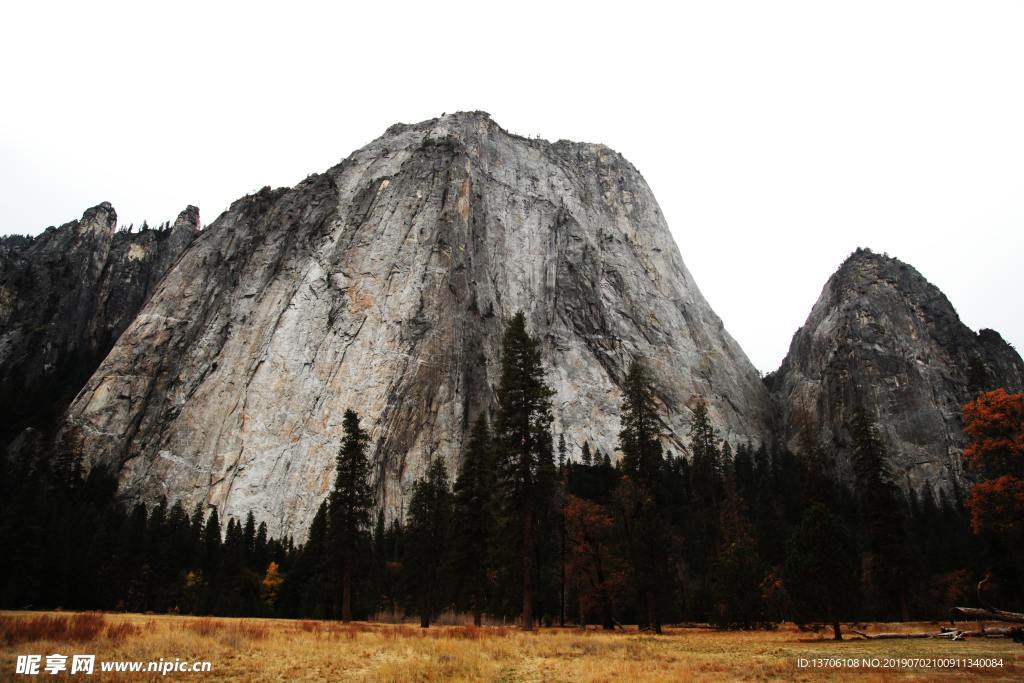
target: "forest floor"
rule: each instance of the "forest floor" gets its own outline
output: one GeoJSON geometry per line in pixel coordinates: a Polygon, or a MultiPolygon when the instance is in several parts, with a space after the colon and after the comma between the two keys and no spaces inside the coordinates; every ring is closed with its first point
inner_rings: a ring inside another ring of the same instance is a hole
{"type": "MultiPolygon", "coordinates": [[[[504,627],[436,626],[424,630],[415,626],[358,622],[347,625],[326,621],[216,618],[154,615],[47,612],[0,612],[0,680],[24,680],[381,681],[566,681],[574,683],[598,681],[761,680],[953,680],[968,676],[991,680],[1024,680],[1024,647],[1009,640],[972,638],[957,643],[943,640],[862,640],[851,634],[842,643],[830,640],[831,631],[802,632],[789,623],[771,631],[720,631],[704,628],[669,628],[662,637],[638,633],[634,627],[618,632],[546,628],[530,634],[504,627]],[[211,662],[209,673],[103,673],[101,664],[118,661],[161,662],[211,662]],[[69,676],[72,654],[95,655],[94,674],[69,676]],[[38,676],[15,675],[18,655],[41,655],[38,676]],[[65,671],[55,675],[46,673],[47,654],[68,655],[65,671]]],[[[938,631],[938,623],[867,625],[866,631],[938,631]]]]}

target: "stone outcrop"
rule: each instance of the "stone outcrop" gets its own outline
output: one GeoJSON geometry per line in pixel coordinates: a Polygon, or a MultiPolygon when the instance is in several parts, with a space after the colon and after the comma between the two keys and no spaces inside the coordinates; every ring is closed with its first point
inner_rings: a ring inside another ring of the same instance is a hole
{"type": "Polygon", "coordinates": [[[0,414],[4,415],[0,445],[26,427],[46,430],[84,384],[154,290],[157,283],[199,232],[199,213],[194,206],[183,211],[173,225],[161,230],[116,231],[116,212],[107,202],[87,210],[80,220],[50,228],[35,238],[13,236],[0,238],[0,414]]]}
{"type": "Polygon", "coordinates": [[[947,298],[914,269],[900,260],[858,249],[842,265],[825,286],[806,323],[795,333],[788,354],[778,371],[768,379],[780,417],[779,424],[783,441],[796,453],[818,448],[833,456],[839,476],[852,482],[850,425],[858,403],[876,422],[890,453],[890,468],[905,492],[929,486],[950,493],[967,482],[960,461],[963,446],[961,406],[983,388],[1002,386],[1015,392],[1024,389],[1024,364],[1016,351],[991,329],[974,333],[962,323],[947,298]]]}
{"type": "Polygon", "coordinates": [[[617,442],[621,382],[630,359],[644,357],[654,371],[664,419],[663,443],[677,452],[684,451],[693,403],[703,396],[721,435],[733,441],[765,439],[772,427],[771,399],[758,374],[704,299],[685,266],[655,200],[636,168],[604,145],[532,140],[509,134],[480,112],[454,114],[414,125],[397,125],[337,166],[290,189],[265,190],[237,201],[202,233],[167,275],[70,407],[64,433],[79,440],[89,462],[113,465],[126,495],[149,501],[159,496],[218,506],[223,515],[241,517],[251,510],[276,534],[292,533],[301,538],[331,483],[343,411],[353,407],[370,431],[378,501],[392,515],[401,514],[410,485],[437,456],[454,472],[468,426],[478,412],[494,410],[502,323],[520,308],[542,343],[555,406],[555,431],[564,433],[572,451],[584,443],[611,453],[617,442]]]}

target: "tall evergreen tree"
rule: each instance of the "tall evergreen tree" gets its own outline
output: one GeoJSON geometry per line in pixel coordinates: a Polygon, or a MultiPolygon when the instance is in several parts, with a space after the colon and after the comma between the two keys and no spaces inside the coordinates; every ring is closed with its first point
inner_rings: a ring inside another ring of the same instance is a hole
{"type": "Polygon", "coordinates": [[[495,482],[491,436],[485,415],[481,413],[474,423],[453,492],[453,568],[457,582],[456,590],[458,602],[472,611],[475,625],[480,627],[487,598],[489,543],[493,533],[493,505],[492,498],[495,482]]]}
{"type": "Polygon", "coordinates": [[[834,640],[842,640],[840,621],[851,616],[856,600],[858,582],[856,546],[841,520],[820,503],[814,503],[806,510],[799,526],[792,535],[787,548],[784,578],[786,586],[795,604],[798,623],[819,620],[833,624],[834,640]]]}
{"type": "Polygon", "coordinates": [[[245,559],[247,566],[252,570],[257,571],[261,571],[264,569],[253,563],[255,551],[256,527],[255,517],[251,509],[247,514],[243,534],[243,538],[245,550],[245,559]]]}
{"type": "Polygon", "coordinates": [[[414,598],[417,604],[422,628],[429,627],[443,590],[440,568],[444,566],[449,544],[449,531],[452,513],[449,481],[443,462],[438,458],[430,463],[425,478],[415,483],[408,511],[406,557],[403,567],[409,577],[414,598]]]}
{"type": "Polygon", "coordinates": [[[345,623],[352,620],[352,590],[356,560],[355,555],[362,535],[370,525],[370,511],[373,501],[369,480],[368,435],[361,427],[356,413],[350,409],[345,412],[343,419],[344,437],[336,458],[336,478],[330,497],[329,511],[331,536],[341,575],[341,618],[345,623]]]}
{"type": "Polygon", "coordinates": [[[661,618],[659,606],[663,600],[668,579],[666,575],[668,535],[665,521],[662,485],[665,475],[665,462],[659,438],[660,424],[653,393],[653,381],[648,370],[640,360],[634,360],[629,366],[624,385],[624,398],[619,439],[622,453],[623,490],[619,498],[622,517],[630,548],[637,594],[643,602],[644,625],[656,633],[661,633],[661,618]]]}
{"type": "Polygon", "coordinates": [[[633,360],[628,369],[624,384],[624,398],[621,418],[622,426],[619,436],[623,471],[648,490],[654,490],[661,481],[664,459],[659,437],[660,431],[660,421],[654,399],[652,377],[642,361],[633,360]]]}
{"type": "Polygon", "coordinates": [[[887,451],[875,425],[870,421],[863,409],[857,409],[852,427],[854,444],[853,465],[865,547],[867,554],[865,584],[872,589],[877,603],[876,607],[885,618],[896,615],[903,621],[909,620],[908,592],[909,588],[911,559],[908,552],[903,496],[894,482],[889,468],[887,451]]]}
{"type": "Polygon", "coordinates": [[[524,314],[520,311],[508,323],[503,338],[500,386],[498,390],[498,415],[495,427],[495,434],[500,456],[501,486],[505,504],[505,520],[516,537],[521,584],[522,610],[521,614],[522,628],[532,631],[534,624],[535,581],[538,577],[538,525],[545,502],[540,495],[547,466],[552,461],[551,410],[551,391],[545,380],[538,340],[528,333],[524,314]]]}
{"type": "Polygon", "coordinates": [[[710,619],[712,615],[710,575],[719,540],[718,535],[723,494],[722,465],[717,433],[711,422],[706,403],[700,399],[693,407],[693,416],[690,428],[690,494],[686,509],[683,534],[687,541],[684,552],[690,575],[691,607],[698,619],[710,619]]]}

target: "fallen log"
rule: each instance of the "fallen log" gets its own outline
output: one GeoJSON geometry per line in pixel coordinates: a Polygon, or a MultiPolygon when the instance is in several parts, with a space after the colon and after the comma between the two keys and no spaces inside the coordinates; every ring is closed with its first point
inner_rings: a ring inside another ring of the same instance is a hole
{"type": "Polygon", "coordinates": [[[927,632],[913,632],[909,633],[891,632],[873,634],[869,634],[856,630],[850,629],[851,632],[865,639],[942,639],[953,641],[963,640],[970,633],[962,631],[950,629],[951,630],[944,629],[937,633],[927,632]]]}
{"type": "Polygon", "coordinates": [[[953,632],[957,632],[961,633],[966,637],[978,637],[1003,638],[1012,637],[1015,629],[1008,627],[985,628],[974,630],[962,630],[945,627],[940,628],[942,633],[953,632]]]}
{"type": "Polygon", "coordinates": [[[986,573],[977,585],[976,590],[978,601],[982,608],[960,607],[953,607],[950,611],[950,619],[953,624],[956,616],[962,616],[965,620],[984,621],[999,621],[1015,623],[1024,623],[1024,613],[1014,612],[999,609],[991,606],[985,599],[983,593],[983,586],[990,580],[990,574],[986,573]]]}
{"type": "Polygon", "coordinates": [[[950,620],[954,623],[957,621],[956,617],[961,617],[962,621],[970,620],[973,621],[1000,621],[1014,623],[1024,623],[1024,613],[1012,612],[995,608],[953,607],[950,611],[950,620]]]}

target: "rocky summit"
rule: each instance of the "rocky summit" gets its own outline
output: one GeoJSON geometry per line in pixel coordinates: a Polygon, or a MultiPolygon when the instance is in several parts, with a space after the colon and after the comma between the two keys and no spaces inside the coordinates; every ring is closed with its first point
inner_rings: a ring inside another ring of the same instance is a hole
{"type": "Polygon", "coordinates": [[[123,493],[136,499],[179,498],[189,506],[204,501],[237,518],[252,510],[275,533],[303,534],[331,485],[345,408],[357,410],[370,432],[378,502],[391,515],[401,515],[412,484],[438,456],[454,471],[470,423],[480,411],[494,410],[503,323],[521,308],[541,342],[554,398],[555,429],[577,454],[585,441],[610,454],[618,441],[621,383],[630,359],[643,356],[657,375],[665,447],[684,452],[693,402],[704,399],[722,436],[734,442],[765,440],[772,428],[772,401],[757,372],[704,299],[681,258],[656,201],[639,172],[619,154],[601,145],[531,140],[508,133],[482,112],[451,114],[415,125],[397,125],[335,167],[290,189],[265,190],[237,201],[193,242],[84,387],[67,413],[65,433],[81,444],[88,462],[110,464],[119,474],[123,493]]]}
{"type": "Polygon", "coordinates": [[[961,407],[981,390],[1001,386],[1015,392],[1024,389],[1024,364],[1018,354],[993,330],[972,331],[962,323],[947,298],[912,267],[896,259],[860,248],[844,262],[825,286],[806,323],[797,331],[781,368],[768,379],[777,406],[782,440],[793,452],[806,453],[815,448],[833,457],[840,479],[853,481],[851,425],[855,411],[861,409],[877,424],[889,453],[891,473],[906,492],[919,492],[926,486],[952,494],[965,482],[961,459],[963,444],[961,407]]]}

